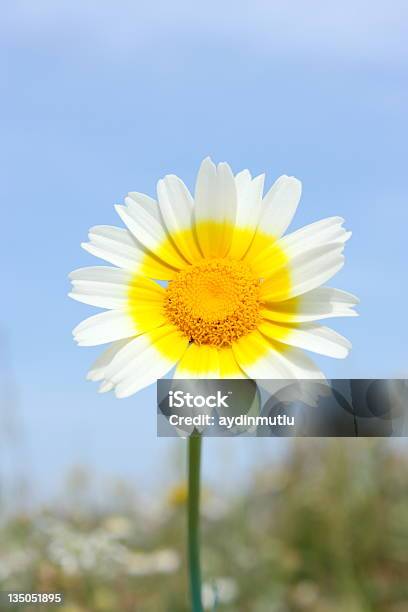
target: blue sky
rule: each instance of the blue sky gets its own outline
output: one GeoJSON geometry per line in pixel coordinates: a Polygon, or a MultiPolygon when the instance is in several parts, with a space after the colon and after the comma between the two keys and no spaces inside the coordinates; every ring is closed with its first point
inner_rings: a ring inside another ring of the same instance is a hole
{"type": "MultiPolygon", "coordinates": [[[[3,299],[0,327],[10,346],[12,366],[20,400],[16,418],[23,428],[30,475],[40,491],[54,491],[68,465],[82,461],[102,473],[128,477],[166,479],[170,468],[162,469],[170,442],[155,439],[154,387],[124,401],[97,395],[93,384],[85,382],[85,372],[100,349],[78,349],[71,340],[71,327],[94,310],[67,299],[67,272],[95,261],[78,247],[92,224],[118,224],[113,207],[130,189],[154,194],[156,180],[169,171],[178,174],[192,187],[200,160],[209,154],[217,161],[227,160],[236,172],[246,166],[255,174],[266,171],[269,184],[282,173],[297,175],[303,182],[303,197],[293,228],[329,215],[343,215],[354,235],[346,250],[346,266],[331,283],[361,296],[360,318],[334,322],[333,326],[353,341],[353,351],[346,361],[318,359],[328,377],[400,375],[407,372],[406,280],[408,213],[406,187],[407,131],[407,4],[403,2],[266,2],[207,2],[199,6],[185,1],[146,3],[93,1],[9,2],[0,26],[2,93],[1,97],[0,186],[3,227],[1,242],[3,299]]],[[[254,440],[209,442],[205,470],[217,471],[225,444],[239,466],[261,461],[254,440]]],[[[269,441],[264,453],[275,452],[277,442],[269,441]]]]}

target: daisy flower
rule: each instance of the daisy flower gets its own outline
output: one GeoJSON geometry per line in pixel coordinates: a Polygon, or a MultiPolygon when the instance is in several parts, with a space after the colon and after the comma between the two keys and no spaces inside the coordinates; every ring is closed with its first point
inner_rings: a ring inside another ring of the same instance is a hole
{"type": "Polygon", "coordinates": [[[73,299],[107,310],[83,320],[73,331],[79,346],[110,345],[89,370],[88,379],[101,382],[100,391],[115,390],[117,397],[126,397],[164,376],[174,367],[176,378],[322,378],[322,373],[304,351],[311,351],[336,358],[345,358],[352,346],[347,339],[317,321],[331,317],[356,315],[353,306],[359,301],[352,295],[340,290],[321,286],[340,270],[344,263],[343,248],[350,235],[342,226],[344,220],[339,217],[326,218],[284,236],[297,208],[301,193],[301,182],[293,177],[281,176],[263,196],[264,175],[253,178],[247,169],[234,176],[227,163],[214,164],[208,157],[201,163],[193,196],[178,176],[168,175],[157,182],[157,201],[141,193],[131,191],[116,211],[126,227],[94,226],[89,230],[89,241],[81,246],[91,254],[113,265],[80,268],[71,273],[73,299]]]}

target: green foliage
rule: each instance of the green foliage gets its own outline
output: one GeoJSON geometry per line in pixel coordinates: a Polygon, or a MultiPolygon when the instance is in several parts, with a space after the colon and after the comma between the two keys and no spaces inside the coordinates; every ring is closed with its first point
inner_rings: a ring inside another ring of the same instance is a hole
{"type": "MultiPolygon", "coordinates": [[[[202,558],[206,609],[212,610],[216,597],[218,612],[402,612],[408,609],[408,456],[383,441],[356,440],[292,441],[285,458],[254,474],[250,486],[230,498],[204,490],[202,508],[202,558]]],[[[1,526],[0,589],[18,589],[28,591],[57,591],[65,593],[65,603],[60,612],[188,612],[187,579],[185,563],[185,491],[179,484],[152,508],[137,502],[129,495],[127,504],[97,512],[91,505],[81,507],[81,492],[76,490],[75,507],[8,518],[1,526]]]]}

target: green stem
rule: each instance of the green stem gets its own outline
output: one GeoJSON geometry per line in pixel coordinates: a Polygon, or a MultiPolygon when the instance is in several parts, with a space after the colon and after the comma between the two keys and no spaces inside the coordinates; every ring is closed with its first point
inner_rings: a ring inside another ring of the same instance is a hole
{"type": "Polygon", "coordinates": [[[188,551],[189,571],[192,612],[203,612],[201,596],[200,548],[199,535],[199,515],[200,493],[200,473],[201,451],[201,435],[193,433],[189,438],[188,457],[188,551]]]}

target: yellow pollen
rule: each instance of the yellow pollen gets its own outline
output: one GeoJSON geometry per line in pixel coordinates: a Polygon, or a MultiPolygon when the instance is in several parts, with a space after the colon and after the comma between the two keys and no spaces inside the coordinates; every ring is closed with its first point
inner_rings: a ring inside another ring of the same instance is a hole
{"type": "Polygon", "coordinates": [[[210,259],[191,266],[177,273],[167,286],[164,308],[167,318],[189,337],[191,342],[219,347],[228,346],[238,339],[256,328],[260,320],[260,281],[253,275],[249,266],[244,262],[225,259],[210,259]]]}

